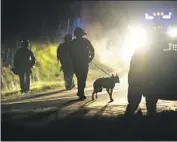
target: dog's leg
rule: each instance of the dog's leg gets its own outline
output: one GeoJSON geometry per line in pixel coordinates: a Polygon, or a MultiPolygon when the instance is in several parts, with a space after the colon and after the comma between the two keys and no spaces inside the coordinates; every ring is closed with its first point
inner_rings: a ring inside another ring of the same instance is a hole
{"type": "Polygon", "coordinates": [[[92,100],[94,100],[94,98],[95,90],[92,94],[92,100]]]}
{"type": "Polygon", "coordinates": [[[112,93],[113,93],[113,89],[106,89],[109,95],[110,99],[109,103],[110,102],[113,102],[112,93]]]}
{"type": "Polygon", "coordinates": [[[107,93],[109,94],[109,90],[110,89],[106,88],[107,93]]]}
{"type": "Polygon", "coordinates": [[[113,102],[114,101],[112,97],[113,89],[110,89],[110,95],[109,93],[110,97],[110,102],[113,102]]]}
{"type": "Polygon", "coordinates": [[[112,102],[111,97],[111,93],[109,89],[110,88],[106,88],[107,93],[109,94],[110,100],[109,102],[112,102]]]}
{"type": "Polygon", "coordinates": [[[96,95],[96,100],[98,97],[97,93],[100,92],[102,92],[102,87],[101,87],[97,90],[96,95]]]}
{"type": "Polygon", "coordinates": [[[96,91],[96,100],[98,98],[97,93],[96,91]]]}

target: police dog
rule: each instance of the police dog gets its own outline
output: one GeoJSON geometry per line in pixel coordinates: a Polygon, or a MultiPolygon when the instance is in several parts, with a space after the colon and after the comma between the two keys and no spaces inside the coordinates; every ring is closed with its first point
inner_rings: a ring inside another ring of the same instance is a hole
{"type": "Polygon", "coordinates": [[[113,102],[113,100],[112,96],[113,90],[115,86],[116,83],[120,83],[119,77],[116,73],[116,76],[114,76],[113,73],[111,77],[103,78],[105,77],[101,78],[100,78],[94,81],[93,86],[94,90],[92,94],[92,100],[94,100],[94,96],[96,93],[96,100],[97,98],[97,94],[98,92],[102,92],[103,88],[106,88],[107,93],[108,93],[110,98],[110,102],[113,102]]]}

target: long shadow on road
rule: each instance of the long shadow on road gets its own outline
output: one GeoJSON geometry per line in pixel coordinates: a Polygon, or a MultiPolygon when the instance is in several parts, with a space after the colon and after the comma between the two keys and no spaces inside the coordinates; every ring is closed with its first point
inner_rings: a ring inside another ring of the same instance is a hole
{"type": "Polygon", "coordinates": [[[63,89],[61,90],[59,90],[50,92],[46,92],[38,93],[35,95],[26,96],[19,98],[20,97],[9,100],[3,101],[5,103],[13,101],[22,101],[23,100],[36,98],[44,96],[49,96],[57,93],[61,93],[67,90],[63,89]]]}
{"type": "MultiPolygon", "coordinates": [[[[40,108],[41,106],[41,110],[39,111],[34,111],[33,109],[30,111],[19,111],[13,110],[12,111],[13,105],[18,105],[18,107],[24,109],[23,105],[21,104],[13,104],[7,105],[9,110],[12,110],[10,111],[9,111],[2,113],[2,121],[4,122],[15,120],[15,119],[21,121],[39,121],[48,117],[51,115],[52,115],[56,114],[56,118],[57,118],[57,114],[61,111],[60,110],[73,104],[80,103],[78,102],[83,103],[77,99],[73,99],[75,100],[64,101],[66,102],[59,104],[61,105],[56,104],[57,100],[54,100],[45,102],[45,105],[46,106],[42,105],[40,101],[38,102],[29,102],[29,104],[26,104],[25,107],[37,105],[36,107],[40,108]],[[48,108],[50,109],[46,110],[45,110],[45,106],[48,108]],[[17,117],[14,117],[15,116],[17,117]]],[[[85,103],[80,106],[78,110],[79,110],[85,107],[94,101],[84,101],[85,103]]],[[[78,112],[75,112],[72,114],[76,113],[78,112]]],[[[71,113],[70,117],[72,115],[71,113]]]]}
{"type": "Polygon", "coordinates": [[[57,119],[57,117],[47,123],[39,125],[30,125],[30,120],[34,122],[40,122],[43,118],[47,118],[50,114],[57,114],[63,106],[64,107],[69,106],[77,102],[79,100],[70,100],[59,106],[56,110],[37,113],[29,116],[25,121],[17,121],[12,119],[12,116],[2,116],[2,119],[6,119],[6,121],[2,121],[2,140],[9,140],[7,141],[16,140],[16,141],[23,140],[27,140],[31,141],[36,140],[44,141],[51,140],[57,141],[62,140],[96,140],[104,141],[107,140],[160,140],[158,141],[165,140],[177,140],[177,111],[164,111],[159,113],[153,117],[140,115],[128,116],[121,115],[113,116],[107,116],[101,115],[109,104],[107,104],[97,111],[96,116],[86,116],[93,108],[86,107],[95,101],[84,101],[77,110],[71,113],[65,117],[61,119],[57,119]],[[29,122],[29,125],[24,125],[29,122]]]}
{"type": "Polygon", "coordinates": [[[1,106],[3,114],[5,112],[11,111],[10,112],[14,110],[20,110],[18,111],[23,110],[25,111],[38,109],[40,108],[42,109],[49,108],[59,108],[60,106],[64,106],[71,105],[73,103],[78,102],[78,99],[74,100],[70,100],[68,99],[69,101],[59,99],[56,99],[52,100],[48,100],[40,101],[42,100],[37,101],[29,102],[31,101],[27,102],[16,103],[10,104],[2,104],[1,106]],[[59,105],[60,104],[62,105],[59,105]]]}

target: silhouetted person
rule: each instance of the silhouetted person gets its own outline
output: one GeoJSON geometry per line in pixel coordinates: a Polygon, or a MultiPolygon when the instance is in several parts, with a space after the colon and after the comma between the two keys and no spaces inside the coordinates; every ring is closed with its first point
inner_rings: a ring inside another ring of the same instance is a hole
{"type": "Polygon", "coordinates": [[[82,100],[86,99],[84,92],[84,91],[86,84],[87,75],[88,73],[89,63],[93,60],[94,56],[94,49],[92,45],[88,39],[82,37],[87,34],[84,32],[82,28],[76,28],[74,31],[74,36],[77,38],[72,41],[72,45],[70,49],[70,55],[73,61],[74,73],[76,74],[78,87],[78,91],[77,95],[79,96],[80,100],[82,100]]]}
{"type": "Polygon", "coordinates": [[[30,75],[32,72],[31,70],[35,63],[35,58],[31,50],[28,49],[29,45],[29,41],[27,40],[23,40],[21,43],[21,48],[17,50],[17,51],[14,58],[14,64],[16,73],[19,75],[20,82],[21,92],[24,93],[28,92],[30,89],[30,75]]]}
{"type": "Polygon", "coordinates": [[[140,102],[141,102],[141,98],[143,93],[143,72],[144,74],[143,63],[144,63],[143,60],[145,57],[145,56],[142,50],[136,50],[131,59],[129,72],[128,75],[128,104],[126,112],[128,114],[133,114],[138,107],[140,102]]]}
{"type": "Polygon", "coordinates": [[[57,51],[57,59],[60,61],[62,70],[64,74],[65,88],[68,90],[72,89],[74,87],[73,74],[74,74],[73,71],[72,60],[69,55],[68,52],[68,51],[70,48],[72,39],[72,35],[68,34],[69,35],[66,35],[64,39],[64,43],[61,43],[58,48],[57,51]]]}
{"type": "Polygon", "coordinates": [[[136,51],[132,57],[130,65],[130,68],[128,76],[128,81],[129,85],[128,90],[128,105],[126,110],[126,114],[133,114],[136,110],[140,103],[142,95],[144,95],[146,99],[146,103],[147,111],[149,115],[154,115],[156,112],[156,104],[159,98],[163,97],[167,97],[168,99],[168,95],[173,94],[172,90],[174,91],[175,86],[173,82],[177,82],[174,73],[174,66],[175,65],[173,58],[174,60],[173,52],[164,52],[163,48],[164,49],[168,48],[168,41],[167,36],[162,32],[164,31],[159,29],[156,31],[152,32],[152,41],[149,45],[145,51],[139,50],[136,51]]]}

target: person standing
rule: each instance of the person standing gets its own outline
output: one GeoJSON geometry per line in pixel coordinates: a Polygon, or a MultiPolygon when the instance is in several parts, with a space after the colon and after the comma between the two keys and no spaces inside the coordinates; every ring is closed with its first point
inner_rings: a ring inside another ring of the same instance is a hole
{"type": "Polygon", "coordinates": [[[74,72],[77,78],[78,90],[77,96],[78,95],[80,100],[82,100],[86,99],[84,91],[86,85],[86,81],[88,72],[89,64],[93,59],[95,54],[94,51],[94,49],[91,43],[88,39],[82,37],[86,34],[82,28],[77,27],[74,31],[74,35],[76,38],[71,42],[71,46],[69,52],[70,57],[72,58],[73,64],[74,72]]]}
{"type": "Polygon", "coordinates": [[[74,86],[73,73],[74,75],[73,70],[72,61],[70,57],[69,56],[68,51],[71,45],[72,37],[72,35],[68,34],[67,34],[64,39],[64,43],[61,43],[58,48],[57,51],[57,58],[60,62],[61,64],[61,68],[63,72],[64,76],[65,86],[66,90],[71,90],[75,85],[74,86]]]}
{"type": "Polygon", "coordinates": [[[21,48],[17,50],[17,51],[14,57],[14,67],[15,67],[14,69],[16,73],[19,77],[20,83],[21,93],[25,93],[29,92],[30,88],[30,75],[32,72],[31,68],[32,69],[34,65],[36,60],[34,56],[34,55],[30,49],[28,49],[28,48],[30,44],[28,40],[23,40],[21,43],[21,48]]]}

